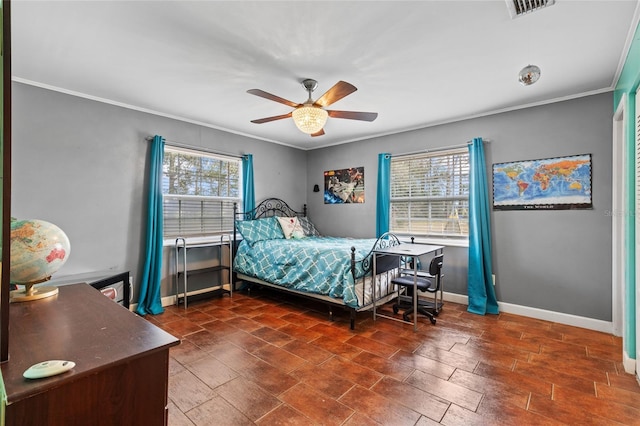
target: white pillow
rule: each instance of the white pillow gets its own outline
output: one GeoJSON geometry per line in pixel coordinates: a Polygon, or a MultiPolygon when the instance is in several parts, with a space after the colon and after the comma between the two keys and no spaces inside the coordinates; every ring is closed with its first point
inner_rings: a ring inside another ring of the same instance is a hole
{"type": "Polygon", "coordinates": [[[283,232],[286,239],[295,238],[304,238],[305,236],[303,229],[297,217],[277,217],[283,232]]]}

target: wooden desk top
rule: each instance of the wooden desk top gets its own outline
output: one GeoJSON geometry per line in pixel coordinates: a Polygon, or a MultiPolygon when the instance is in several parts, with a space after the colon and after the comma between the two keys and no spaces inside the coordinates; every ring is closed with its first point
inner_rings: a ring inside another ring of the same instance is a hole
{"type": "Polygon", "coordinates": [[[87,284],[76,284],[60,287],[56,296],[29,302],[10,303],[9,360],[0,366],[9,404],[51,388],[85,377],[110,367],[120,362],[174,346],[180,343],[178,339],[109,299],[87,284]],[[31,366],[42,361],[55,359],[72,361],[77,364],[72,370],[49,378],[30,380],[23,378],[23,372],[31,366]]]}

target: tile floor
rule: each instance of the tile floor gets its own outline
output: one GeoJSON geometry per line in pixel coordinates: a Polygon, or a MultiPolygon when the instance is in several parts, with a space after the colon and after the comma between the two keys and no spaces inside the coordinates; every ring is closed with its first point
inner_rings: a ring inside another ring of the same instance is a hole
{"type": "Polygon", "coordinates": [[[510,314],[483,317],[467,313],[462,305],[446,303],[434,326],[422,317],[417,332],[410,326],[383,319],[373,321],[370,313],[359,313],[355,331],[348,330],[348,313],[336,308],[334,321],[330,322],[324,305],[264,289],[254,289],[250,294],[237,292],[233,295],[189,304],[189,308],[167,307],[163,314],[146,318],[182,340],[181,344],[171,349],[169,380],[169,422],[170,426],[195,425],[542,425],[640,425],[640,388],[634,376],[624,373],[621,363],[621,340],[611,335],[510,314]]]}

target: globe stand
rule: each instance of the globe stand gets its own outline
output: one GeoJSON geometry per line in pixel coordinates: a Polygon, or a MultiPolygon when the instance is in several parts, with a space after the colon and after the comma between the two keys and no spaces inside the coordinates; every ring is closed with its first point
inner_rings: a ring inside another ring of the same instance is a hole
{"type": "Polygon", "coordinates": [[[10,302],[16,302],[31,301],[50,297],[58,294],[58,287],[53,286],[33,287],[37,284],[48,281],[51,277],[44,278],[46,279],[24,284],[25,290],[15,290],[10,292],[10,302]]]}

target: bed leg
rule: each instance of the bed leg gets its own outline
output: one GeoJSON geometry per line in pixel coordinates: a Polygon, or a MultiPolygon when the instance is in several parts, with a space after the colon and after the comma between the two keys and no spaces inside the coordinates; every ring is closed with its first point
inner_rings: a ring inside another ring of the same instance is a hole
{"type": "Polygon", "coordinates": [[[355,329],[355,324],[356,312],[355,310],[351,310],[350,315],[350,329],[353,330],[355,329]]]}
{"type": "Polygon", "coordinates": [[[332,321],[333,323],[334,320],[332,308],[329,304],[329,315],[330,321],[332,321]]]}

